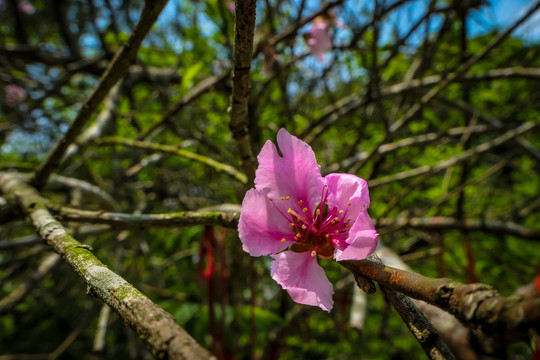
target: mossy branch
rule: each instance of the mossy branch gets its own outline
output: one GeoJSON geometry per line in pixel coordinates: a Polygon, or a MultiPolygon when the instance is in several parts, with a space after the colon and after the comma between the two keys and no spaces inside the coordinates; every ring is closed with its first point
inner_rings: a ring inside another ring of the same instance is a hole
{"type": "Polygon", "coordinates": [[[46,206],[46,202],[34,188],[20,181],[17,177],[7,173],[0,173],[0,189],[3,193],[15,197],[20,206],[35,226],[40,237],[59,254],[69,264],[88,286],[88,293],[97,297],[112,308],[137,334],[156,358],[183,359],[208,359],[212,356],[202,347],[183,329],[179,326],[171,315],[154,303],[124,279],[112,271],[93,254],[91,248],[80,243],[71,236],[61,223],[52,217],[46,206]]]}

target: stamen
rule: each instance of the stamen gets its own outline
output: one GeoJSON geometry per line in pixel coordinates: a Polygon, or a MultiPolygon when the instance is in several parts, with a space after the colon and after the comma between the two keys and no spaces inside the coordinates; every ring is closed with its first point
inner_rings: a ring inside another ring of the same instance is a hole
{"type": "Polygon", "coordinates": [[[281,240],[282,244],[284,242],[286,242],[286,240],[287,239],[283,238],[281,240]]]}
{"type": "Polygon", "coordinates": [[[352,205],[351,202],[348,202],[347,205],[350,206],[352,205]]]}
{"type": "Polygon", "coordinates": [[[307,226],[306,225],[302,225],[302,229],[305,230],[307,229],[307,226]]]}
{"type": "Polygon", "coordinates": [[[295,227],[295,224],[294,223],[290,223],[291,226],[294,227],[295,227]]]}
{"type": "Polygon", "coordinates": [[[321,213],[320,209],[317,209],[316,211],[316,215],[320,215],[321,213]]]}
{"type": "Polygon", "coordinates": [[[298,203],[301,207],[303,204],[303,200],[299,200],[301,201],[298,201],[298,203]]]}
{"type": "Polygon", "coordinates": [[[308,209],[307,208],[303,208],[302,212],[303,211],[305,213],[307,213],[308,209]]]}
{"type": "Polygon", "coordinates": [[[285,197],[281,196],[281,200],[285,200],[285,197]]]}
{"type": "Polygon", "coordinates": [[[273,199],[271,198],[269,198],[269,201],[273,201],[273,199]]]}
{"type": "Polygon", "coordinates": [[[314,257],[318,254],[316,252],[314,249],[311,253],[311,256],[314,257]]]}
{"type": "Polygon", "coordinates": [[[290,208],[286,211],[289,213],[293,215],[298,218],[300,218],[300,216],[294,211],[290,208]]]}
{"type": "Polygon", "coordinates": [[[337,217],[336,217],[333,219],[337,222],[339,222],[339,218],[337,217]]]}
{"type": "Polygon", "coordinates": [[[287,195],[286,200],[289,200],[291,198],[288,196],[287,195]]]}
{"type": "Polygon", "coordinates": [[[342,213],[345,211],[341,210],[339,212],[340,214],[344,214],[342,213]]]}

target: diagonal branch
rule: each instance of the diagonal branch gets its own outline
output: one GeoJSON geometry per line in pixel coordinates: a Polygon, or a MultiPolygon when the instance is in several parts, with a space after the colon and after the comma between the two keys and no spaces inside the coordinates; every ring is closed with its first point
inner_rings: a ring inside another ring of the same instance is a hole
{"type": "Polygon", "coordinates": [[[131,64],[135,61],[138,50],[143,40],[150,29],[157,19],[161,11],[167,3],[167,0],[157,0],[153,1],[147,0],[141,14],[141,16],[127,43],[122,47],[118,51],[100,80],[98,85],[92,94],[79,110],[75,119],[68,130],[57,143],[46,159],[37,170],[31,182],[38,189],[42,189],[49,179],[49,178],[60,166],[68,148],[74,142],[86,123],[111,89],[127,72],[131,64]]]}
{"type": "Polygon", "coordinates": [[[58,253],[68,263],[87,285],[89,294],[94,295],[115,310],[124,321],[128,325],[134,330],[156,358],[183,359],[207,359],[211,358],[210,354],[202,347],[183,329],[179,326],[171,315],[154,303],[124,279],[112,271],[97,258],[93,254],[90,248],[80,243],[69,235],[68,231],[59,222],[54,219],[47,209],[46,202],[35,189],[20,181],[15,177],[7,173],[0,173],[0,190],[5,194],[9,194],[15,198],[23,210],[32,221],[42,239],[58,253]]]}

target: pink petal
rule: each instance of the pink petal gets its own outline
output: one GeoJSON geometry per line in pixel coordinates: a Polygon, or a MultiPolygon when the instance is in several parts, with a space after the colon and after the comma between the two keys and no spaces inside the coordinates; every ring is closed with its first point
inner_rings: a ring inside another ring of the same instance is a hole
{"type": "Polygon", "coordinates": [[[235,15],[235,2],[233,1],[227,1],[227,4],[226,5],[229,12],[233,15],[235,15]]]}
{"type": "Polygon", "coordinates": [[[294,301],[301,304],[317,306],[328,312],[332,309],[333,303],[332,297],[333,289],[332,285],[325,275],[324,270],[317,264],[317,257],[311,256],[311,252],[297,253],[290,251],[286,251],[272,257],[275,259],[271,264],[271,277],[286,290],[294,301]]]}
{"type": "Polygon", "coordinates": [[[247,192],[243,202],[238,226],[239,236],[243,245],[243,250],[254,256],[261,256],[279,252],[283,250],[295,242],[293,241],[294,235],[289,223],[278,211],[263,192],[255,189],[251,189],[247,192]],[[283,237],[288,241],[282,242],[283,237]]]}
{"type": "Polygon", "coordinates": [[[329,200],[329,204],[336,206],[341,210],[347,211],[347,217],[352,219],[353,221],[370,205],[368,185],[366,181],[354,175],[348,174],[339,174],[333,173],[325,176],[326,183],[330,192],[329,200]],[[350,201],[351,205],[347,205],[350,201]]]}
{"type": "Polygon", "coordinates": [[[364,259],[371,255],[376,249],[378,241],[378,235],[374,228],[373,223],[366,209],[357,217],[356,221],[351,228],[349,232],[349,238],[345,241],[348,245],[345,249],[341,250],[336,248],[334,255],[335,261],[350,260],[359,260],[364,259]]]}
{"type": "Polygon", "coordinates": [[[26,1],[23,0],[18,3],[18,8],[24,13],[31,15],[35,13],[35,8],[30,2],[26,1]]]}
{"type": "Polygon", "coordinates": [[[313,55],[317,57],[321,63],[324,59],[324,53],[332,47],[332,39],[329,34],[327,29],[327,25],[317,25],[323,23],[314,23],[309,35],[308,44],[313,55]]]}
{"type": "MultiPolygon", "coordinates": [[[[284,129],[280,129],[277,136],[277,142],[283,157],[279,155],[275,146],[270,140],[266,142],[258,156],[259,167],[256,172],[255,185],[257,189],[262,191],[269,197],[275,200],[289,196],[294,203],[302,200],[311,214],[321,199],[321,190],[323,186],[323,179],[320,173],[320,167],[317,163],[314,152],[310,146],[296,137],[291,135],[284,129]]],[[[286,212],[287,204],[277,205],[283,206],[286,212]]]]}

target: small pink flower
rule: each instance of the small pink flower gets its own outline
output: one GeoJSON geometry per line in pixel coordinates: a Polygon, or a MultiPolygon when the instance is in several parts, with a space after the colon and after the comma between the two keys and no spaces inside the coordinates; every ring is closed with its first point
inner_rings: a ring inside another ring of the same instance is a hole
{"type": "Polygon", "coordinates": [[[30,2],[23,0],[21,1],[19,1],[18,6],[19,10],[26,14],[31,15],[35,13],[35,8],[30,2]]]}
{"type": "Polygon", "coordinates": [[[277,136],[277,142],[282,155],[281,157],[272,141],[267,141],[258,156],[259,166],[256,172],[255,187],[247,192],[243,201],[238,229],[244,250],[253,256],[272,255],[271,276],[298,303],[320,307],[329,312],[333,305],[333,288],[316,259],[357,260],[367,258],[376,248],[378,235],[368,214],[369,196],[366,181],[350,174],[332,174],[322,177],[313,151],[309,145],[281,129],[277,136]]]}
{"type": "Polygon", "coordinates": [[[305,36],[311,52],[318,58],[319,62],[324,62],[324,55],[326,51],[332,48],[332,39],[329,33],[329,28],[333,23],[333,19],[323,16],[319,16],[314,19],[310,32],[305,36]]]}
{"type": "Polygon", "coordinates": [[[235,1],[227,1],[226,5],[229,12],[233,15],[235,15],[235,1]]]}
{"type": "Polygon", "coordinates": [[[27,94],[25,90],[17,85],[13,84],[10,84],[5,87],[5,97],[6,105],[10,107],[14,107],[23,102],[26,98],[27,94]]]}

